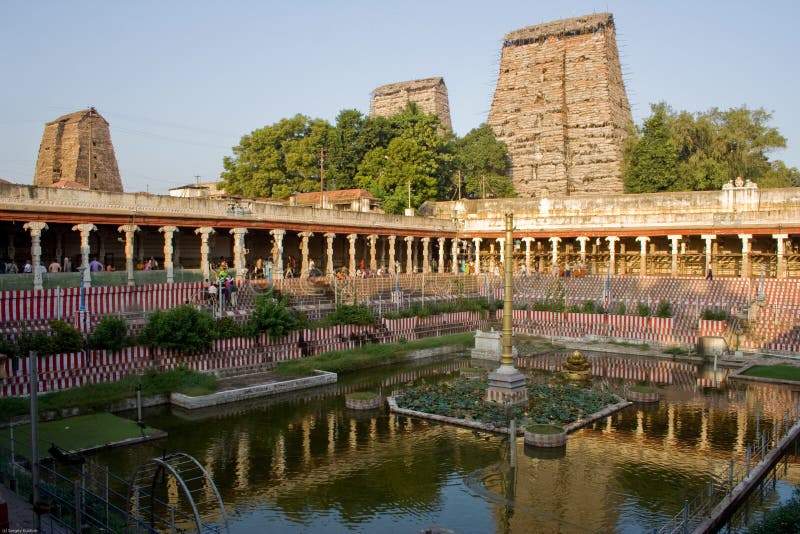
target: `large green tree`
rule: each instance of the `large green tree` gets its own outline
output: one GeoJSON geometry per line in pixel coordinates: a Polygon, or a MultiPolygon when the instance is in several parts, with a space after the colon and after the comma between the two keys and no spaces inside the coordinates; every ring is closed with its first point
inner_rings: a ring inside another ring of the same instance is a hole
{"type": "Polygon", "coordinates": [[[652,105],[653,114],[644,122],[641,138],[633,145],[629,155],[624,176],[625,191],[629,193],[640,193],[670,190],[676,179],[678,155],[667,124],[667,109],[665,104],[652,105]]]}
{"type": "Polygon", "coordinates": [[[725,183],[738,176],[754,181],[762,187],[786,187],[800,184],[800,171],[786,166],[781,160],[769,160],[769,152],[786,146],[786,139],[773,127],[769,126],[771,115],[763,109],[750,110],[744,106],[723,111],[715,108],[703,113],[675,112],[664,103],[652,105],[652,115],[646,119],[639,135],[630,138],[625,150],[625,169],[623,176],[626,192],[642,192],[708,190],[718,189],[725,183]]]}
{"type": "Polygon", "coordinates": [[[254,131],[242,137],[232,156],[224,158],[223,184],[227,192],[233,195],[286,198],[294,192],[319,191],[322,172],[326,190],[360,187],[367,189],[381,200],[384,210],[390,213],[400,213],[407,207],[410,188],[412,207],[417,207],[426,201],[453,199],[457,193],[457,170],[462,175],[467,194],[475,196],[513,196],[513,186],[505,176],[507,153],[504,145],[495,140],[489,127],[484,124],[460,140],[443,128],[437,116],[422,112],[411,102],[403,111],[391,117],[366,117],[357,110],[342,110],[337,117],[335,125],[299,114],[254,131]]]}
{"type": "Polygon", "coordinates": [[[448,188],[452,186],[452,135],[444,131],[436,115],[421,113],[414,104],[410,104],[403,112],[389,118],[387,122],[375,122],[373,128],[382,135],[373,137],[378,145],[365,155],[354,179],[355,184],[368,190],[382,201],[383,209],[389,213],[401,213],[410,204],[413,209],[429,200],[434,200],[445,197],[448,188]],[[388,143],[384,146],[380,141],[388,139],[388,143]]]}
{"type": "Polygon", "coordinates": [[[506,174],[509,162],[506,144],[497,141],[490,126],[484,123],[456,141],[454,160],[456,170],[460,175],[462,191],[466,196],[483,198],[492,197],[515,197],[513,183],[506,174]]]}
{"type": "Polygon", "coordinates": [[[294,193],[319,190],[320,172],[320,158],[330,137],[331,125],[322,119],[314,119],[298,114],[291,118],[284,119],[272,125],[254,131],[242,137],[239,145],[233,148],[234,155],[224,158],[222,177],[226,192],[233,195],[285,198],[294,193]]]}

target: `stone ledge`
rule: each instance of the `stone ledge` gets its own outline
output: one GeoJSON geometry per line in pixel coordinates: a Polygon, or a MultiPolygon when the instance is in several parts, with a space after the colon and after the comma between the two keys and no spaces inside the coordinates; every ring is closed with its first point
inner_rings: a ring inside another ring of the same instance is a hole
{"type": "Polygon", "coordinates": [[[338,377],[336,373],[318,370],[314,376],[263,384],[218,392],[206,396],[192,397],[178,393],[173,393],[170,398],[171,404],[189,410],[202,408],[246,400],[254,398],[275,395],[288,392],[336,383],[338,377]]]}

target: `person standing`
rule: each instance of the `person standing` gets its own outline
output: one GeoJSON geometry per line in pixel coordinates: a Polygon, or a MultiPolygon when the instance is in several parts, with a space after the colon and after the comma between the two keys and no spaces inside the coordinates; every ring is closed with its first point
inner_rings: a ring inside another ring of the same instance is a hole
{"type": "Polygon", "coordinates": [[[95,256],[89,264],[90,272],[98,272],[103,270],[103,265],[98,261],[96,257],[95,256]]]}
{"type": "Polygon", "coordinates": [[[55,260],[57,259],[53,259],[48,268],[50,273],[56,273],[61,271],[61,265],[55,260]]]}
{"type": "Polygon", "coordinates": [[[23,267],[23,273],[32,273],[32,265],[30,260],[26,260],[26,262],[23,267]]]}

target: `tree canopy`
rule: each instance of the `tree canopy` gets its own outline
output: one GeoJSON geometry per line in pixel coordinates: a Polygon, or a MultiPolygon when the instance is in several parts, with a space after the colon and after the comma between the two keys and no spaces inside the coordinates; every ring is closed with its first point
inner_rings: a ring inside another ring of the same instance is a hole
{"type": "Polygon", "coordinates": [[[768,155],[772,150],[786,147],[786,139],[773,127],[768,125],[772,115],[762,109],[751,110],[744,106],[723,111],[716,108],[700,113],[676,112],[663,102],[651,106],[652,114],[644,122],[637,135],[631,136],[624,150],[625,162],[623,177],[626,192],[633,193],[719,189],[723,184],[740,175],[764,187],[787,187],[800,185],[800,170],[788,167],[780,160],[770,160],[768,155]]]}
{"type": "Polygon", "coordinates": [[[359,187],[366,189],[381,200],[383,208],[387,213],[402,213],[408,204],[409,191],[414,209],[428,200],[449,200],[457,195],[457,170],[463,176],[466,193],[476,196],[513,196],[513,188],[509,179],[504,176],[508,159],[505,144],[496,141],[490,127],[483,125],[459,139],[443,128],[437,116],[420,112],[411,102],[405,110],[392,117],[366,117],[356,110],[344,110],[339,113],[334,127],[322,119],[313,119],[299,114],[254,131],[242,137],[238,146],[233,148],[233,155],[224,159],[223,183],[226,191],[234,195],[286,198],[294,192],[320,191],[322,171],[326,190],[359,187]]]}

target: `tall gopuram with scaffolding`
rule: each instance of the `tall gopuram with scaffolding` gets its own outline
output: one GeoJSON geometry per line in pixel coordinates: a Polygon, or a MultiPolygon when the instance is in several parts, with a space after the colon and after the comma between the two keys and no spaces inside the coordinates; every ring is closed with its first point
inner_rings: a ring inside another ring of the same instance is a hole
{"type": "Polygon", "coordinates": [[[550,22],[509,32],[504,38],[498,79],[488,119],[498,139],[507,144],[511,162],[511,175],[517,194],[522,197],[538,197],[569,195],[575,193],[621,193],[623,189],[621,178],[622,146],[632,119],[623,81],[616,42],[616,31],[613,16],[607,12],[550,22]]]}
{"type": "Polygon", "coordinates": [[[111,192],[123,192],[123,188],[108,123],[94,108],[84,110],[64,115],[46,124],[42,137],[34,177],[34,186],[53,186],[74,189],[86,189],[111,192]]]}

